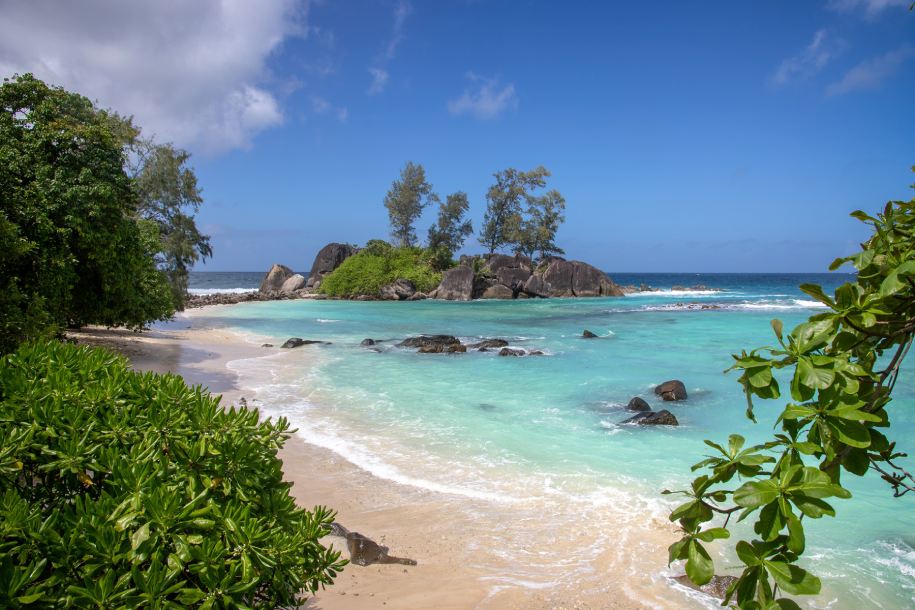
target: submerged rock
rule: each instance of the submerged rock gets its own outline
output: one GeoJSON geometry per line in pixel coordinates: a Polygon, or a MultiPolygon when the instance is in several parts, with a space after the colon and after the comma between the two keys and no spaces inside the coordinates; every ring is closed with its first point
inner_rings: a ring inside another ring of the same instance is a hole
{"type": "Polygon", "coordinates": [[[582,334],[582,338],[596,338],[599,336],[589,330],[585,329],[582,334]]]}
{"type": "Polygon", "coordinates": [[[453,344],[443,344],[439,343],[437,344],[432,344],[423,346],[418,349],[417,353],[465,353],[468,347],[459,343],[453,344]]]}
{"type": "Polygon", "coordinates": [[[666,410],[662,410],[658,412],[647,411],[639,413],[632,417],[620,423],[627,424],[652,425],[664,425],[675,426],[679,425],[675,416],[670,412],[666,410]]]}
{"type": "Polygon", "coordinates": [[[496,338],[491,338],[489,339],[484,339],[476,343],[468,344],[467,347],[473,349],[478,349],[482,352],[484,348],[501,348],[509,345],[508,341],[496,338]]]}
{"type": "Polygon", "coordinates": [[[361,340],[360,346],[372,346],[376,344],[377,343],[374,339],[368,338],[361,340]]]}
{"type": "Polygon", "coordinates": [[[654,393],[666,401],[677,401],[687,399],[687,394],[685,386],[681,380],[669,380],[655,387],[654,393]]]}
{"type": "Polygon", "coordinates": [[[319,344],[329,344],[328,342],[316,340],[307,340],[295,337],[293,337],[284,342],[281,346],[281,348],[291,349],[292,348],[296,348],[304,345],[319,344]]]}
{"type": "Polygon", "coordinates": [[[642,412],[651,410],[649,404],[643,399],[639,397],[633,397],[627,405],[627,409],[633,411],[638,411],[642,412]]]}
{"type": "Polygon", "coordinates": [[[734,582],[738,580],[735,576],[723,576],[713,575],[711,581],[705,585],[697,586],[691,581],[687,575],[681,575],[672,579],[682,585],[702,592],[713,597],[724,600],[727,594],[727,590],[734,582]]]}
{"type": "Polygon", "coordinates": [[[421,335],[414,337],[410,337],[397,344],[398,347],[419,348],[430,346],[440,345],[445,346],[449,345],[460,344],[460,342],[456,337],[448,335],[421,335]]]}

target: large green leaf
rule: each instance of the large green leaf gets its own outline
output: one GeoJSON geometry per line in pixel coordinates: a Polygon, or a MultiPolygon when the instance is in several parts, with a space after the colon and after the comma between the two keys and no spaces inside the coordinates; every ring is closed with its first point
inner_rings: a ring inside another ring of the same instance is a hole
{"type": "Polygon", "coordinates": [[[711,559],[707,552],[697,541],[693,540],[690,544],[688,552],[688,557],[685,570],[691,581],[700,586],[709,582],[714,574],[714,567],[711,559]]]}
{"type": "Polygon", "coordinates": [[[813,595],[819,593],[821,588],[821,584],[820,579],[798,566],[784,562],[778,561],[765,561],[764,564],[767,570],[773,577],[781,589],[790,594],[797,595],[813,595]]]}
{"type": "Polygon", "coordinates": [[[835,372],[830,368],[823,368],[815,366],[810,359],[801,357],[798,361],[797,370],[800,378],[800,382],[807,387],[821,390],[829,387],[835,379],[835,372]]]}
{"type": "Polygon", "coordinates": [[[734,492],[733,499],[738,506],[751,508],[765,505],[777,499],[779,495],[779,490],[777,484],[771,480],[764,481],[750,481],[744,484],[734,492]]]}

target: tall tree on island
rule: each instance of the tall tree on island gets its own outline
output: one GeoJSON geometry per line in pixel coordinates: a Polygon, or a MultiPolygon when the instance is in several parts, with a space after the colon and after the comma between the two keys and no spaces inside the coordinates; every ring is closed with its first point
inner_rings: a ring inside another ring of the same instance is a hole
{"type": "Polygon", "coordinates": [[[469,205],[466,192],[459,191],[447,196],[445,203],[439,202],[438,221],[428,229],[428,248],[435,251],[442,250],[449,258],[461,248],[467,237],[473,233],[471,221],[465,218],[469,205]]]}
{"type": "Polygon", "coordinates": [[[194,171],[186,165],[191,154],[170,144],[156,144],[152,140],[136,137],[128,146],[132,154],[129,169],[139,201],[137,211],[138,216],[154,222],[159,230],[160,248],[156,255],[157,266],[167,277],[177,309],[183,309],[187,294],[189,270],[199,259],[212,256],[212,250],[208,236],[201,233],[195,223],[194,216],[203,201],[194,171]]]}
{"type": "Polygon", "coordinates": [[[400,247],[412,246],[416,243],[415,223],[423,211],[435,198],[432,192],[432,186],[426,180],[424,167],[409,160],[401,171],[400,179],[394,181],[384,200],[384,204],[388,211],[392,236],[400,247]]]}
{"type": "Polygon", "coordinates": [[[526,200],[532,188],[543,188],[546,184],[546,179],[551,173],[541,165],[529,171],[525,172],[510,168],[495,173],[495,184],[490,187],[486,195],[487,207],[479,237],[480,243],[488,248],[490,254],[503,247],[514,243],[518,236],[522,220],[522,201],[526,200]]]}
{"type": "Polygon", "coordinates": [[[539,196],[527,194],[526,199],[527,204],[526,215],[518,224],[513,238],[516,253],[524,255],[533,260],[535,254],[539,253],[540,260],[555,254],[564,254],[563,250],[555,244],[555,237],[559,227],[564,221],[565,199],[557,190],[552,189],[543,195],[539,196]]]}

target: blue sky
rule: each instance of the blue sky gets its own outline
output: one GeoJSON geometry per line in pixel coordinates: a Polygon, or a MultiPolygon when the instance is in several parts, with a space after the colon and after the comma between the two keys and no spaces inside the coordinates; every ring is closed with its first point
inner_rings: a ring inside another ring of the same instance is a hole
{"type": "MultiPolygon", "coordinates": [[[[300,3],[287,0],[234,8],[202,1],[192,9],[168,2],[119,15],[129,36],[110,39],[110,28],[87,31],[74,15],[53,26],[25,2],[9,20],[36,40],[34,53],[0,47],[0,69],[30,70],[136,117],[146,130],[189,148],[206,199],[197,222],[212,235],[215,255],[201,270],[263,270],[275,261],[306,270],[318,248],[328,241],[361,242],[388,234],[383,196],[407,159],[423,164],[438,194],[467,191],[475,227],[479,225],[494,170],[545,165],[554,173],[549,183],[567,198],[567,220],[557,239],[568,255],[614,271],[819,271],[837,256],[850,252],[866,233],[847,213],[857,208],[876,210],[888,199],[909,199],[915,161],[915,17],[904,0],[839,0],[823,2],[751,2],[561,3],[502,1],[386,1],[300,3]],[[45,33],[56,47],[39,46],[45,33]]],[[[428,209],[418,228],[422,236],[435,213],[428,209]]],[[[480,250],[472,238],[466,250],[480,250]]]]}

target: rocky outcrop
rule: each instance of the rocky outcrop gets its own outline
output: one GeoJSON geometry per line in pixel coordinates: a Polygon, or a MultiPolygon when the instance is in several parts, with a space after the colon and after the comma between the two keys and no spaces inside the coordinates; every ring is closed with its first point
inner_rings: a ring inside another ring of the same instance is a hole
{"type": "Polygon", "coordinates": [[[473,270],[470,266],[460,265],[445,272],[439,285],[430,295],[433,298],[448,300],[454,300],[467,301],[473,299],[474,279],[474,274],[473,270]]]}
{"type": "Polygon", "coordinates": [[[535,274],[541,276],[543,284],[532,286],[536,293],[534,296],[573,297],[623,296],[622,290],[600,270],[586,263],[579,261],[568,261],[560,259],[553,259],[546,263],[542,263],[535,274]]]}
{"type": "Polygon", "coordinates": [[[281,348],[291,349],[292,348],[296,348],[304,345],[321,344],[328,344],[328,342],[321,341],[315,340],[307,340],[295,337],[293,337],[284,342],[281,346],[281,348]]]}
{"type": "Polygon", "coordinates": [[[294,274],[284,281],[279,290],[284,293],[291,293],[304,288],[306,284],[306,278],[300,274],[294,274]]]}
{"type": "Polygon", "coordinates": [[[390,284],[383,286],[380,290],[381,298],[385,300],[409,300],[416,292],[416,285],[411,281],[406,279],[400,278],[390,284]]]}
{"type": "Polygon", "coordinates": [[[467,346],[459,343],[449,344],[443,344],[439,343],[439,344],[424,345],[417,350],[417,353],[427,354],[434,353],[465,353],[467,350],[467,346]]]}
{"type": "Polygon", "coordinates": [[[290,268],[280,264],[274,264],[267,273],[262,281],[259,291],[262,293],[272,292],[281,290],[286,280],[293,276],[294,272],[290,268]]]}
{"type": "Polygon", "coordinates": [[[515,294],[511,288],[500,283],[489,285],[478,298],[485,299],[511,299],[515,297],[515,294]]]}
{"type": "Polygon", "coordinates": [[[654,393],[659,396],[665,401],[677,401],[687,399],[687,394],[685,386],[681,380],[669,380],[655,387],[654,393]]]}
{"type": "Polygon", "coordinates": [[[492,254],[478,257],[462,256],[459,266],[445,272],[438,288],[428,296],[434,298],[452,300],[525,298],[622,296],[623,292],[613,281],[597,268],[580,261],[567,261],[558,257],[545,258],[535,270],[529,258],[518,255],[492,254]]]}
{"type": "Polygon", "coordinates": [[[500,254],[492,254],[487,257],[483,266],[484,273],[496,280],[500,286],[501,285],[510,289],[515,283],[523,285],[532,274],[532,267],[530,259],[521,255],[511,256],[500,254]]]}
{"type": "Polygon", "coordinates": [[[677,426],[678,422],[675,416],[670,412],[666,410],[662,410],[658,412],[647,411],[639,413],[632,417],[623,421],[622,424],[657,425],[662,425],[677,426]]]}
{"type": "Polygon", "coordinates": [[[330,243],[323,247],[316,256],[306,282],[306,287],[314,289],[319,287],[320,283],[324,277],[340,266],[346,258],[356,253],[357,249],[350,245],[338,243],[330,243]]]}
{"type": "Polygon", "coordinates": [[[390,556],[388,547],[377,544],[369,538],[357,532],[351,532],[335,521],[331,526],[331,534],[337,536],[345,538],[347,543],[347,548],[350,554],[350,562],[356,565],[363,566],[374,564],[398,564],[414,566],[418,563],[412,559],[390,556]]]}
{"type": "Polygon", "coordinates": [[[517,357],[525,355],[525,351],[521,349],[507,347],[503,347],[499,352],[499,356],[517,357]]]}
{"type": "Polygon", "coordinates": [[[643,412],[651,410],[649,404],[643,399],[639,397],[633,397],[627,405],[627,409],[631,411],[638,411],[643,412]]]}
{"type": "Polygon", "coordinates": [[[582,334],[582,338],[588,339],[592,338],[596,338],[599,336],[589,330],[585,329],[582,334]]]}

